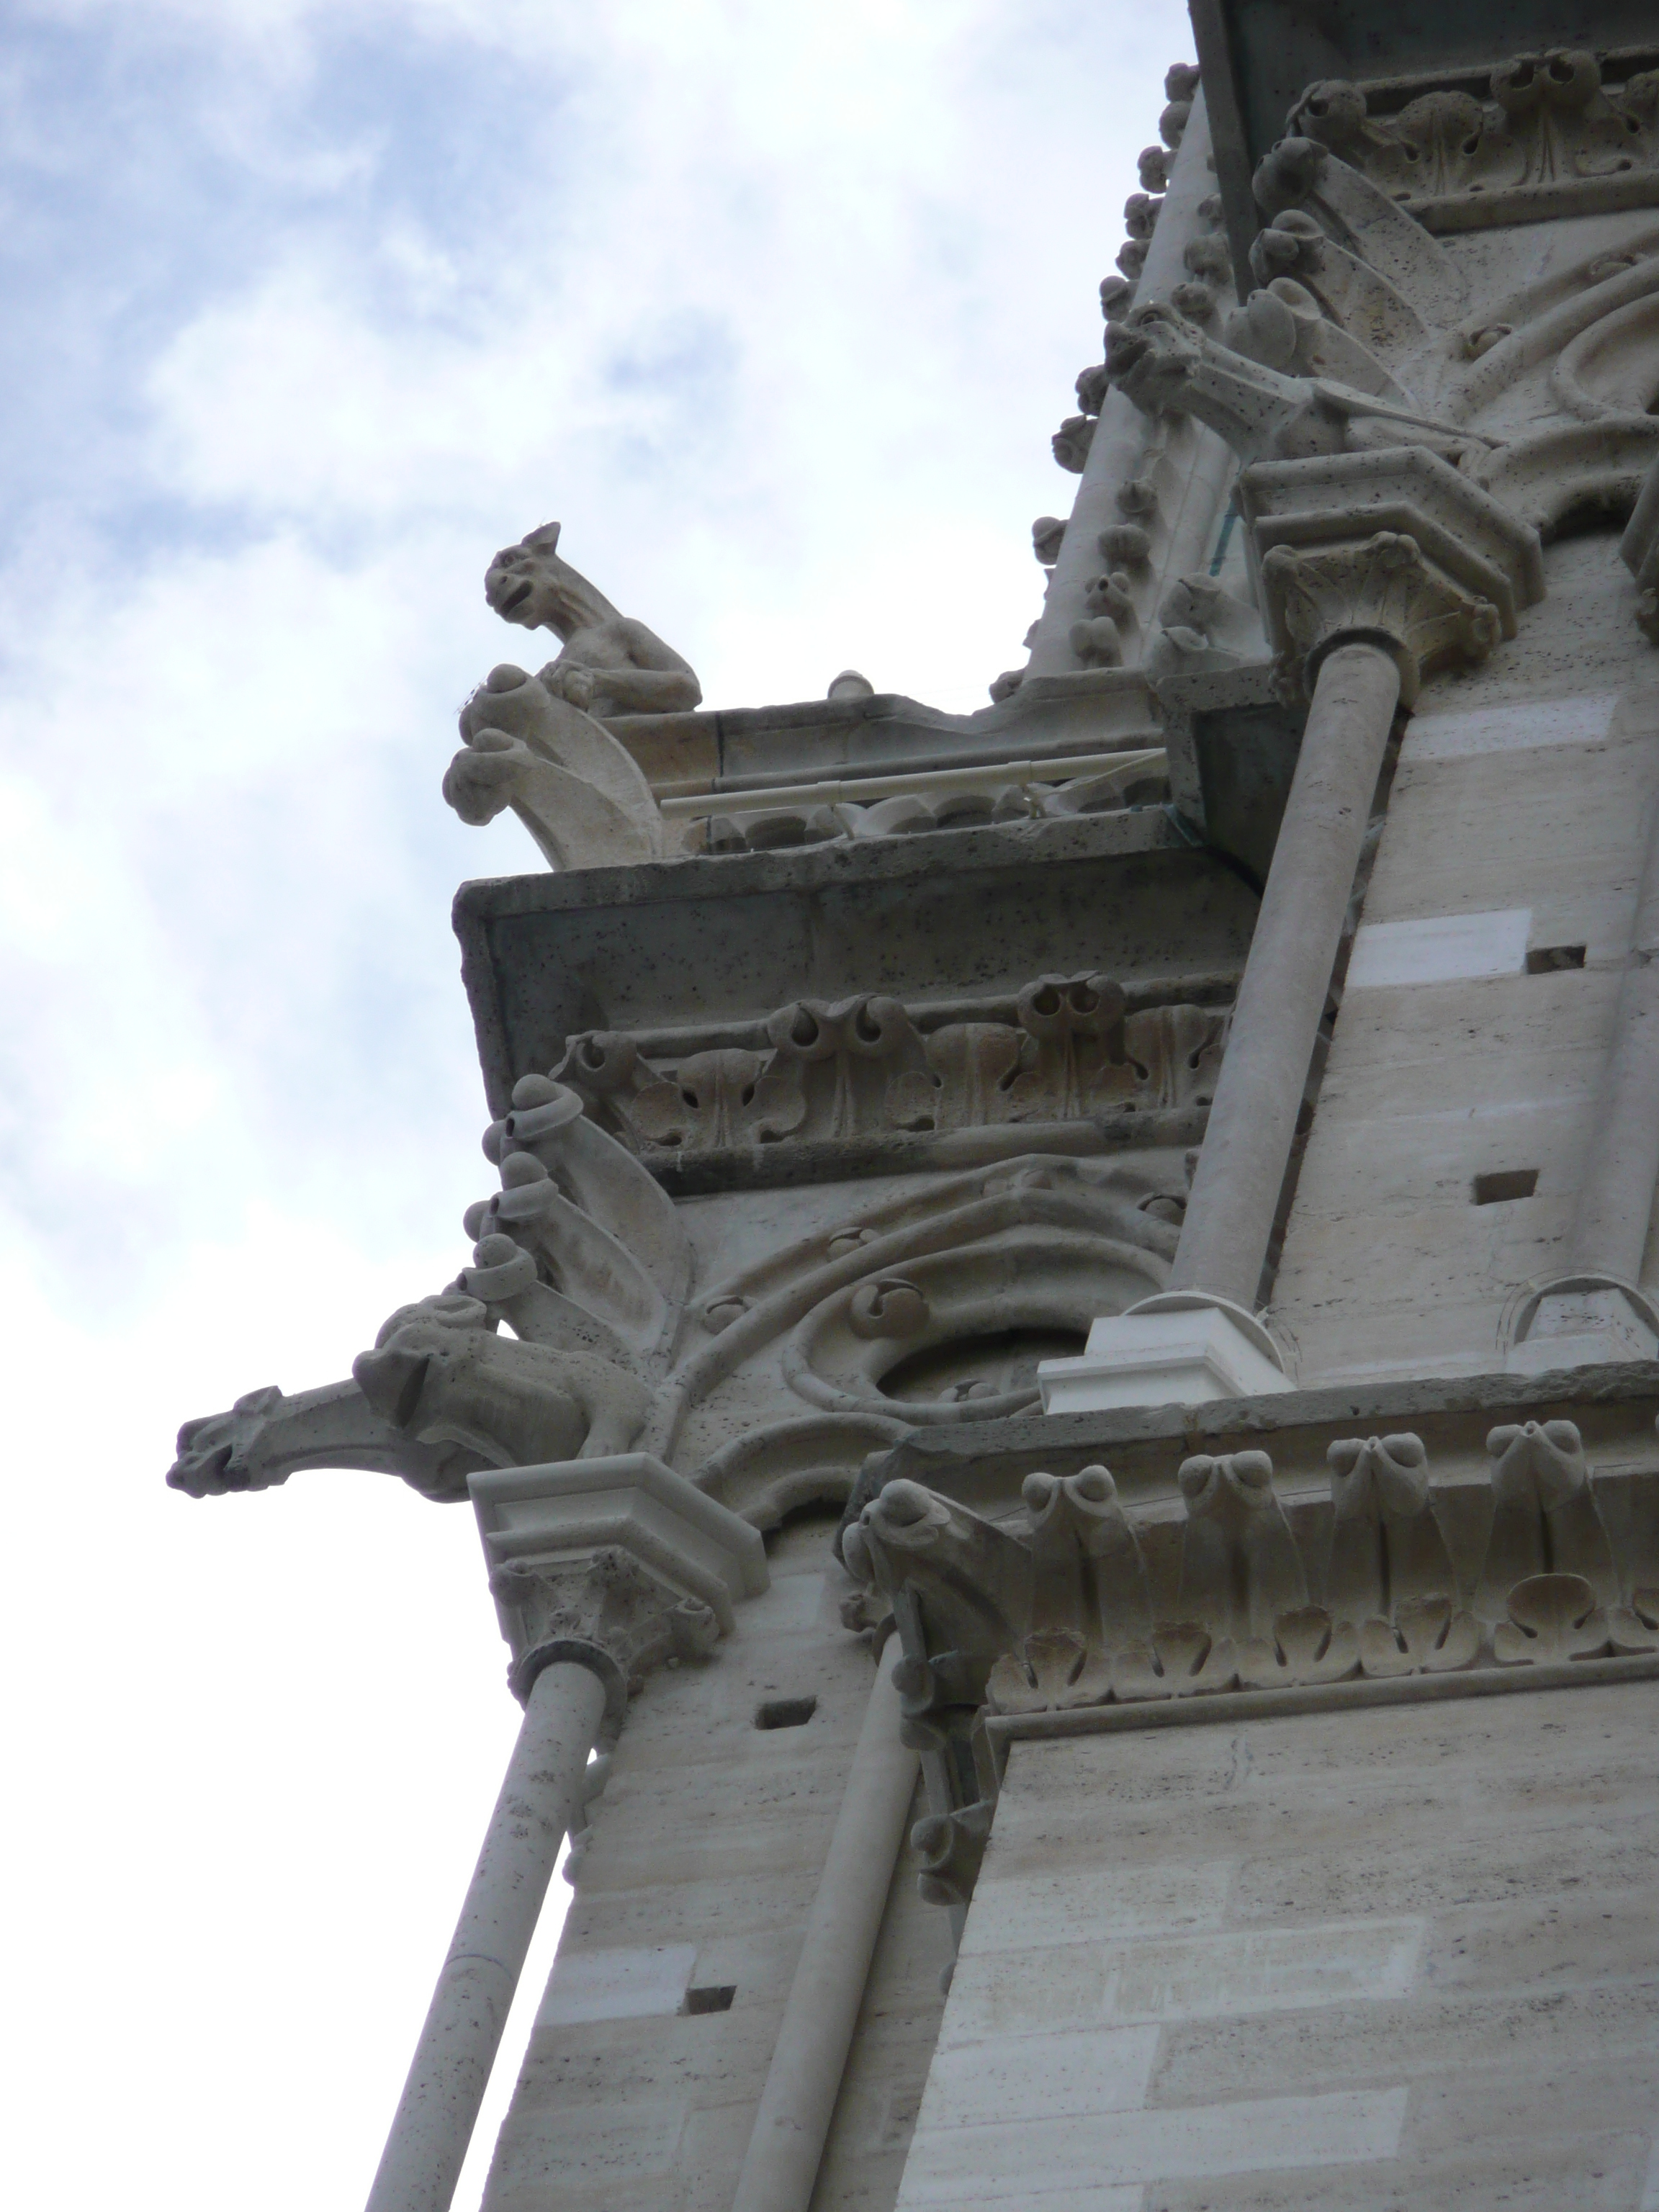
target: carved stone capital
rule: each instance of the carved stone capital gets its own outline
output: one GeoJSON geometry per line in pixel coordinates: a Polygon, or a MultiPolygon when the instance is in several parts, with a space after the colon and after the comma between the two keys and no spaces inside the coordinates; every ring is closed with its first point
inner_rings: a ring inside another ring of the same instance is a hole
{"type": "Polygon", "coordinates": [[[1544,595],[1541,552],[1536,532],[1425,447],[1399,447],[1258,465],[1243,471],[1239,483],[1240,507],[1260,568],[1269,638],[1291,682],[1308,685],[1322,655],[1343,638],[1366,638],[1386,646],[1400,663],[1403,699],[1410,704],[1422,675],[1448,663],[1480,661],[1501,636],[1514,635],[1519,611],[1544,595]]]}
{"type": "Polygon", "coordinates": [[[733,1602],[768,1587],[763,1543],[757,1531],[647,1454],[627,1455],[489,1471],[473,1479],[471,1492],[502,1632],[514,1656],[509,1679],[522,1697],[542,1667],[562,1659],[588,1665],[607,1686],[607,1733],[620,1726],[628,1698],[654,1667],[708,1656],[733,1625],[733,1602]]]}
{"type": "Polygon", "coordinates": [[[1482,662],[1502,635],[1496,606],[1464,591],[1423,554],[1415,539],[1400,532],[1379,532],[1364,540],[1302,552],[1278,545],[1265,556],[1261,569],[1271,634],[1279,650],[1283,687],[1290,692],[1310,687],[1325,653],[1339,642],[1363,641],[1381,644],[1391,652],[1400,665],[1402,702],[1409,705],[1417,696],[1423,672],[1436,666],[1482,662]]]}

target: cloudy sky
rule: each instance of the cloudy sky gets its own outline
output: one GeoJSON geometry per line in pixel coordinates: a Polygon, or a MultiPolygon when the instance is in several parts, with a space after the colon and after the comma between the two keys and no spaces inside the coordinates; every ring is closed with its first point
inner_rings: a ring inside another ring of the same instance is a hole
{"type": "Polygon", "coordinates": [[[1174,0],[1,0],[0,929],[4,934],[0,1231],[9,1387],[6,1635],[10,1927],[9,2193],[32,2208],[165,2204],[173,2212],[351,2212],[362,2201],[516,1721],[469,1516],[364,1474],[311,1474],[261,1498],[191,1503],[161,1486],[176,1424],[260,1384],[332,1380],[395,1305],[440,1286],[465,1259],[459,1213],[492,1183],[476,1143],[484,1116],[447,910],[459,880],[540,865],[513,818],[466,830],[438,794],[460,700],[496,659],[540,656],[483,607],[481,572],[495,546],[556,515],[568,556],[693,661],[712,706],[818,696],[843,665],[940,707],[978,706],[1038,607],[1029,522],[1069,501],[1046,441],[1100,343],[1096,292],[1188,27],[1174,0]]]}

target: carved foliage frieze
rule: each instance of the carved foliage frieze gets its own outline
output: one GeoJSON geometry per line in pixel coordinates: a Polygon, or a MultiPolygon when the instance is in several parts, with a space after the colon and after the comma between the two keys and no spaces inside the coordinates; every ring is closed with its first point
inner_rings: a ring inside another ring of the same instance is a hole
{"type": "Polygon", "coordinates": [[[1127,1011],[1123,988],[1109,977],[1041,976],[1018,994],[1012,1016],[960,1020],[923,1030],[916,1014],[893,998],[864,994],[833,1003],[805,1000],[780,1009],[765,1022],[766,1048],[717,1048],[693,1052],[671,1066],[653,1063],[626,1033],[594,1031],[570,1038],[556,1079],[580,1095],[592,1119],[635,1152],[694,1152],[796,1141],[844,1141],[894,1133],[924,1133],[1034,1121],[1068,1121],[1123,1107],[1167,1108],[1207,1103],[1218,1070],[1228,1020],[1225,1010],[1178,1002],[1127,1011]]]}
{"type": "Polygon", "coordinates": [[[1492,73],[1486,100],[1457,87],[1437,88],[1419,95],[1393,112],[1372,113],[1364,88],[1342,80],[1309,86],[1288,118],[1287,132],[1316,141],[1396,199],[1416,200],[1603,179],[1659,167],[1659,70],[1637,71],[1620,82],[1606,81],[1597,57],[1587,51],[1559,50],[1513,59],[1492,73]]]}
{"type": "Polygon", "coordinates": [[[1287,1515],[1266,1451],[1190,1457],[1181,1464],[1178,1573],[1172,1602],[1154,1603],[1147,1518],[1127,1512],[1103,1466],[1068,1477],[1027,1476],[1024,1524],[995,1524],[909,1480],[890,1482],[843,1534],[843,1558],[856,1579],[893,1606],[910,1656],[906,1726],[919,1746],[937,1743],[979,1709],[1011,1715],[1307,1685],[1528,1666],[1659,1651],[1659,1486],[1650,1478],[1620,1481],[1616,1504],[1594,1481],[1576,1425],[1555,1419],[1500,1426],[1489,1432],[1486,1481],[1435,1488],[1423,1442],[1412,1433],[1341,1440],[1328,1448],[1328,1498],[1287,1515]]]}

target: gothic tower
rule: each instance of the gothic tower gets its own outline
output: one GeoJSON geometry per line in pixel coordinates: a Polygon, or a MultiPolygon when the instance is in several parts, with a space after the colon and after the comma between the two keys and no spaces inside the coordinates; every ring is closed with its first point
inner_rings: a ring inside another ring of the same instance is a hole
{"type": "Polygon", "coordinates": [[[1103,299],[1106,343],[1053,442],[1076,496],[1032,534],[1048,581],[1027,663],[959,716],[839,677],[823,701],[708,711],[690,665],[571,567],[550,525],[495,557],[485,589],[503,619],[562,643],[540,672],[497,666],[468,702],[444,795],[470,823],[514,809],[549,868],[463,886],[454,908],[489,1108],[492,1176],[454,1281],[391,1317],[345,1381],[186,1425],[170,1481],[195,1496],[268,1486],[302,1464],[383,1468],[476,1527],[525,1722],[370,2197],[371,2212],[447,2212],[557,1850],[569,1832],[574,1903],[491,2170],[486,2212],[1652,2212],[1659,2204],[1659,32],[1646,1],[1192,0],[1200,66],[1176,66],[1103,299]]]}

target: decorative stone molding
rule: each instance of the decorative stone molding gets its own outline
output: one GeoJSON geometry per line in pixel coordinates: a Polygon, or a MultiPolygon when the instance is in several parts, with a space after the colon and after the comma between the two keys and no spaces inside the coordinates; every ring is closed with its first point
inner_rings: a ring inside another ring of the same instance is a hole
{"type": "Polygon", "coordinates": [[[571,1659],[592,1668],[606,1686],[608,1732],[619,1728],[627,1700],[653,1668],[708,1656],[734,1625],[734,1603],[769,1586],[763,1542],[757,1531],[647,1453],[492,1470],[474,1479],[471,1493],[503,1637],[512,1650],[511,1683],[521,1698],[543,1665],[571,1659]]]}
{"type": "Polygon", "coordinates": [[[811,1141],[846,1142],[884,1132],[936,1132],[1082,1117],[1122,1106],[1175,1107],[1202,1103],[1212,1091],[1225,1039],[1225,1011],[1178,1002],[1128,1010],[1123,988],[1108,976],[1042,976],[1024,988],[1006,1012],[923,1028],[926,1012],[881,996],[793,1003],[768,1018],[765,1048],[696,1049],[664,1069],[623,1032],[590,1032],[569,1039],[556,1079],[581,1098],[590,1116],[641,1156],[811,1141]]]}
{"type": "Polygon", "coordinates": [[[1461,81],[1416,91],[1401,105],[1344,80],[1310,85],[1287,118],[1287,135],[1315,141],[1352,167],[1431,228],[1449,229],[1659,202],[1659,71],[1649,67],[1608,80],[1596,56],[1586,51],[1560,49],[1514,59],[1492,72],[1483,100],[1461,81]]]}
{"type": "MultiPolygon", "coordinates": [[[[757,792],[745,806],[743,793],[708,794],[691,800],[667,802],[672,830],[695,805],[698,817],[684,822],[686,848],[714,855],[981,827],[1013,822],[1104,814],[1159,802],[1164,794],[1164,764],[1158,749],[1146,746],[1121,755],[1073,756],[1048,762],[991,762],[983,769],[839,780],[833,783],[757,792]]],[[[1122,661],[1121,640],[1108,622],[1111,648],[1091,658],[1091,667],[1117,667],[1122,661]]],[[[1103,605],[1114,586],[1110,579],[1103,580],[1103,605]]],[[[1133,607],[1124,608],[1127,625],[1134,622],[1133,607]]]]}
{"type": "Polygon", "coordinates": [[[1024,1714],[1583,1660],[1644,1656],[1659,1651],[1659,1474],[1593,1480],[1577,1426],[1554,1418],[1500,1425],[1489,1431],[1485,1481],[1436,1485],[1421,1438],[1409,1432],[1334,1440],[1324,1498],[1297,1497],[1292,1516],[1276,1488],[1270,1455],[1255,1449],[1186,1457],[1178,1467],[1179,1524],[1161,1506],[1129,1513],[1103,1466],[1062,1478],[1029,1474],[1018,1521],[992,1522],[909,1480],[890,1480],[842,1531],[843,1559],[853,1577],[893,1610],[908,1656],[907,1739],[933,1750],[973,1730],[976,1713],[1024,1714]],[[1146,1543],[1179,1537],[1175,1602],[1157,1607],[1146,1543]]]}
{"type": "Polygon", "coordinates": [[[1310,684],[1322,656],[1339,638],[1361,637],[1388,644],[1401,665],[1402,699],[1411,704],[1422,673],[1451,661],[1480,661],[1501,636],[1514,635],[1518,611],[1543,596],[1541,549],[1535,532],[1436,454],[1420,446],[1256,465],[1242,472],[1237,496],[1260,563],[1268,633],[1289,685],[1310,684]]]}
{"type": "Polygon", "coordinates": [[[1492,603],[1465,592],[1423,555],[1416,539],[1402,533],[1380,532],[1362,541],[1308,552],[1276,545],[1263,558],[1261,573],[1272,634],[1290,677],[1290,690],[1310,684],[1326,649],[1346,638],[1373,638],[1387,642],[1401,665],[1402,701],[1412,704],[1425,672],[1449,665],[1478,665],[1502,635],[1500,617],[1492,603]]]}

